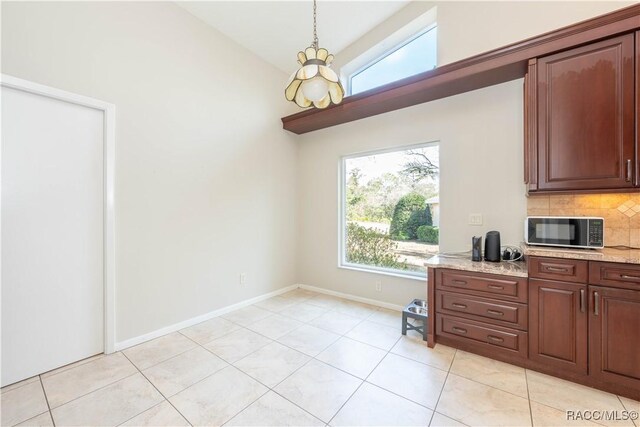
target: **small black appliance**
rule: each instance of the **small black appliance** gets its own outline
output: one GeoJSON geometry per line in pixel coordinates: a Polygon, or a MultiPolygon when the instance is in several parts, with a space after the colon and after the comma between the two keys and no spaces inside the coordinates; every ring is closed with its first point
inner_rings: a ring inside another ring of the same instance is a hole
{"type": "Polygon", "coordinates": [[[472,261],[478,262],[482,261],[482,236],[473,236],[472,239],[472,261]]]}
{"type": "Polygon", "coordinates": [[[494,262],[501,262],[501,254],[500,250],[501,248],[500,237],[500,233],[497,231],[489,231],[485,237],[485,244],[484,257],[485,261],[494,262]]]}

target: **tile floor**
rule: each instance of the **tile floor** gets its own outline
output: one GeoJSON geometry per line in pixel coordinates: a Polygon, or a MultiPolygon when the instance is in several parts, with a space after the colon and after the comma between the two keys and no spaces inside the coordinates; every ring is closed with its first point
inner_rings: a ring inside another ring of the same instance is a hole
{"type": "MultiPolygon", "coordinates": [[[[582,421],[571,423],[565,419],[565,410],[640,410],[640,403],[440,345],[430,350],[416,333],[403,337],[400,333],[400,313],[301,289],[289,292],[109,356],[99,355],[4,388],[1,395],[1,425],[62,426],[98,425],[157,426],[219,425],[239,426],[286,425],[309,426],[381,425],[482,426],[524,426],[599,425],[582,421]]],[[[630,420],[610,425],[635,426],[630,420]]]]}

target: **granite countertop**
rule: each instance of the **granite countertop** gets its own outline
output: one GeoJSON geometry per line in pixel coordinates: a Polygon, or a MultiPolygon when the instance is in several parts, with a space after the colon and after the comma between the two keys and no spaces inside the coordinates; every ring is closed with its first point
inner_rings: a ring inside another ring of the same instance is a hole
{"type": "Polygon", "coordinates": [[[640,264],[640,250],[617,249],[611,248],[605,248],[601,250],[589,249],[576,249],[549,247],[541,247],[522,244],[525,256],[533,256],[577,259],[595,261],[640,264]]]}
{"type": "Polygon", "coordinates": [[[517,261],[511,262],[507,261],[499,262],[488,262],[484,261],[476,262],[470,260],[470,255],[436,255],[425,261],[425,266],[435,268],[445,268],[459,270],[485,273],[503,275],[522,277],[527,277],[528,273],[526,261],[517,261]]]}

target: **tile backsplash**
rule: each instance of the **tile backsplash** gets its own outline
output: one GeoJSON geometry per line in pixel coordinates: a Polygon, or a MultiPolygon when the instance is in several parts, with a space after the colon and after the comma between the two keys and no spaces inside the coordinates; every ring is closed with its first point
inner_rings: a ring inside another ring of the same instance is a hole
{"type": "Polygon", "coordinates": [[[614,194],[564,195],[532,195],[527,198],[527,215],[532,216],[590,216],[603,217],[605,221],[605,246],[611,246],[622,245],[636,247],[640,247],[640,194],[630,193],[614,194]]]}

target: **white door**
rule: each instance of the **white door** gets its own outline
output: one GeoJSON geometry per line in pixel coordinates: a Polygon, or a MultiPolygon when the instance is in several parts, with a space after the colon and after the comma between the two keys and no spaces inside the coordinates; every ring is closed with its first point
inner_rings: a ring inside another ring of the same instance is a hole
{"type": "Polygon", "coordinates": [[[6,385],[102,352],[104,348],[103,183],[104,111],[13,88],[2,87],[1,204],[1,266],[1,385],[6,385]]]}

